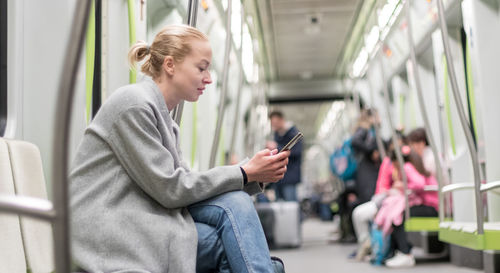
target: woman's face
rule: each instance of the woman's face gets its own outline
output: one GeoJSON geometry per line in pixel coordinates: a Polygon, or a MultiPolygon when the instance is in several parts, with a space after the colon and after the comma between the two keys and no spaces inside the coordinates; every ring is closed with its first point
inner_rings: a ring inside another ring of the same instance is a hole
{"type": "Polygon", "coordinates": [[[190,54],[186,56],[182,62],[175,64],[175,70],[173,80],[177,94],[180,99],[192,102],[198,100],[199,96],[203,94],[206,85],[212,82],[209,70],[209,66],[212,58],[212,50],[208,41],[193,39],[190,44],[192,49],[190,54]]]}
{"type": "Polygon", "coordinates": [[[417,142],[410,142],[409,144],[412,150],[416,152],[418,155],[422,157],[425,149],[426,147],[425,142],[421,141],[417,142]]]}

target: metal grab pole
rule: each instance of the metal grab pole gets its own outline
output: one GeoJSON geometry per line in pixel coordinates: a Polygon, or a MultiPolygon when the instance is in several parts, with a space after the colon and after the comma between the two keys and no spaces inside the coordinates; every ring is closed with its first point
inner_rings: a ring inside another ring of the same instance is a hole
{"type": "Polygon", "coordinates": [[[406,0],[405,4],[408,29],[408,37],[410,48],[410,57],[413,70],[414,79],[417,91],[418,98],[427,137],[432,150],[435,161],[438,184],[439,208],[439,218],[440,222],[444,222],[444,203],[443,194],[440,192],[444,184],[444,179],[443,170],[441,164],[441,158],[438,152],[436,142],[433,135],[430,124],[429,118],[427,112],[425,108],[425,103],[418,69],[417,65],[417,61],[414,42],[413,41],[413,31],[411,23],[411,10],[410,1],[406,0]]]}
{"type": "Polygon", "coordinates": [[[224,116],[225,108],[225,98],[227,91],[228,80],[229,66],[229,56],[231,48],[231,41],[232,37],[231,28],[232,4],[232,0],[228,0],[226,24],[226,35],[225,48],[224,61],[222,82],[222,86],[219,101],[220,102],[217,120],[215,134],[213,141],[212,146],[210,157],[209,168],[213,168],[215,165],[215,160],[218,148],[222,124],[224,116]]]}
{"type": "Polygon", "coordinates": [[[451,83],[455,103],[460,120],[462,129],[463,129],[467,142],[472,161],[473,172],[474,174],[475,195],[477,226],[478,234],[484,234],[484,226],[483,228],[484,221],[482,197],[480,192],[481,182],[480,177],[479,162],[477,154],[477,150],[473,140],[473,137],[464,111],[461,97],[459,92],[457,79],[452,61],[450,46],[448,38],[448,32],[446,22],[445,20],[444,7],[442,0],[437,0],[438,12],[438,20],[441,30],[442,38],[448,69],[448,73],[451,83]]]}
{"type": "MultiPolygon", "coordinates": [[[[240,109],[242,89],[244,81],[244,74],[242,62],[243,53],[242,55],[243,40],[243,36],[244,14],[244,9],[242,5],[241,9],[241,13],[240,44],[240,49],[239,54],[240,59],[239,76],[239,80],[238,91],[236,100],[236,110],[235,117],[233,125],[232,135],[230,144],[229,149],[229,161],[230,161],[230,158],[234,152],[234,148],[237,134],[238,130],[237,129],[239,122],[240,109]]],[[[229,162],[225,162],[228,164],[229,162]]]]}
{"type": "Polygon", "coordinates": [[[408,182],[406,173],[404,167],[404,161],[403,157],[401,153],[401,148],[398,141],[398,137],[394,126],[390,110],[389,94],[384,69],[382,62],[382,59],[380,59],[381,71],[383,84],[382,85],[384,96],[384,101],[386,105],[386,110],[389,123],[392,134],[392,140],[394,147],[399,166],[399,168],[402,178],[404,186],[405,206],[405,219],[410,219],[409,206],[409,202],[407,193],[408,187],[408,182]]]}
{"type": "MultiPolygon", "coordinates": [[[[189,0],[188,5],[188,7],[187,12],[188,10],[187,19],[187,25],[194,27],[196,27],[197,14],[198,6],[198,0],[189,0]]],[[[179,126],[182,116],[184,102],[182,99],[177,106],[173,109],[172,114],[172,118],[179,126]]]]}
{"type": "Polygon", "coordinates": [[[70,246],[69,207],[68,189],[69,133],[71,118],[71,111],[81,52],[85,38],[87,23],[92,0],[81,1],[76,1],[75,11],[69,34],[68,45],[66,51],[58,89],[58,96],[56,114],[56,120],[54,129],[53,156],[52,164],[53,168],[53,198],[54,208],[57,214],[54,220],[53,227],[55,256],[55,268],[57,273],[70,272],[71,259],[70,246]]]}
{"type": "Polygon", "coordinates": [[[371,108],[375,110],[377,115],[376,117],[377,119],[374,125],[376,140],[379,152],[382,160],[387,156],[388,156],[384,146],[383,141],[381,136],[378,109],[375,108],[374,98],[373,91],[374,93],[373,88],[368,79],[367,79],[370,91],[371,108]]]}

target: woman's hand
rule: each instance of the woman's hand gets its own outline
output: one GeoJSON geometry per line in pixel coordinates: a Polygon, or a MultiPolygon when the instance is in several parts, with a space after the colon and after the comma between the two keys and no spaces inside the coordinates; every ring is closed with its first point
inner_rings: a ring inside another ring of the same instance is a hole
{"type": "Polygon", "coordinates": [[[288,163],[288,158],[290,154],[290,151],[286,151],[279,153],[277,149],[270,151],[269,149],[265,149],[256,153],[247,163],[242,166],[247,175],[249,182],[257,181],[267,183],[276,182],[283,178],[285,173],[287,169],[286,166],[288,163]]]}

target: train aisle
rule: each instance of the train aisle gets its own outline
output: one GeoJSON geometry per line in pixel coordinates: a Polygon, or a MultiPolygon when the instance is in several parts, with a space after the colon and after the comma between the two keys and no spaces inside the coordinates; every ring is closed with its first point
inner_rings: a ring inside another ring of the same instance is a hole
{"type": "Polygon", "coordinates": [[[280,257],[285,263],[285,268],[287,273],[344,273],[363,272],[363,273],[380,272],[439,272],[437,271],[462,273],[471,272],[481,272],[483,271],[454,266],[447,261],[421,262],[417,259],[417,266],[407,269],[390,269],[386,267],[376,267],[364,262],[356,262],[352,260],[348,260],[347,256],[356,248],[356,244],[350,244],[328,243],[331,233],[334,229],[333,222],[322,222],[317,219],[309,219],[304,222],[302,227],[303,237],[303,243],[301,247],[296,249],[281,249],[271,251],[271,255],[280,257]]]}

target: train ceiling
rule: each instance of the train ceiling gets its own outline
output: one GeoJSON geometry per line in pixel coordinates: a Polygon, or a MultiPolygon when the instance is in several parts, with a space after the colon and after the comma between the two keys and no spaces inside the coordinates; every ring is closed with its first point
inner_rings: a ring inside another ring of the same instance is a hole
{"type": "Polygon", "coordinates": [[[331,78],[335,76],[335,67],[338,62],[349,35],[358,10],[364,0],[255,0],[257,5],[269,68],[269,72],[267,76],[270,81],[282,81],[302,79],[306,80],[331,78]]]}

